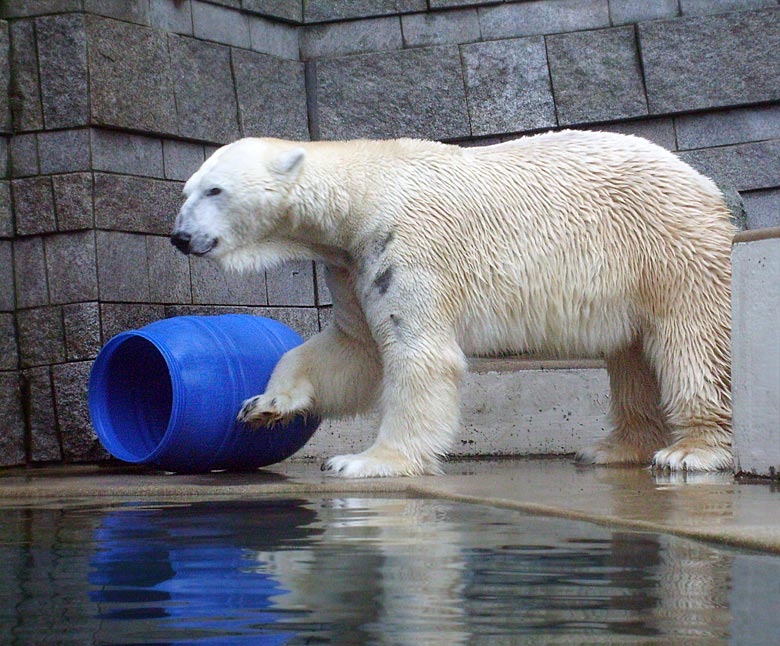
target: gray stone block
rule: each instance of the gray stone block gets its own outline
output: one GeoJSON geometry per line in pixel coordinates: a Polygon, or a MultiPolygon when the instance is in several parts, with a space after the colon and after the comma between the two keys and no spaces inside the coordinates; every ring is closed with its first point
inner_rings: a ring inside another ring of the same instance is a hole
{"type": "Polygon", "coordinates": [[[37,134],[29,133],[31,134],[18,134],[11,138],[8,149],[11,176],[18,177],[37,175],[39,171],[37,143],[37,134]]]}
{"type": "Polygon", "coordinates": [[[193,300],[194,304],[225,305],[266,305],[267,299],[265,275],[256,273],[238,274],[225,272],[214,262],[197,258],[190,261],[190,268],[193,300]]]}
{"type": "Polygon", "coordinates": [[[322,307],[318,308],[318,313],[319,327],[320,331],[324,330],[327,327],[332,324],[334,318],[333,311],[333,307],[327,306],[329,307],[322,307]]]}
{"type": "Polygon", "coordinates": [[[303,0],[242,0],[242,6],[244,10],[265,15],[283,19],[291,22],[300,23],[303,21],[303,0]]]}
{"type": "Polygon", "coordinates": [[[621,25],[643,21],[673,18],[680,14],[678,0],[609,0],[609,10],[613,25],[621,25]]]}
{"type": "Polygon", "coordinates": [[[204,147],[204,155],[206,159],[207,159],[215,153],[221,146],[219,145],[213,145],[205,144],[204,147]]]}
{"type": "Polygon", "coordinates": [[[723,13],[737,11],[753,10],[778,6],[776,0],[680,0],[680,5],[683,15],[699,15],[723,13]]]}
{"type": "Polygon", "coordinates": [[[497,4],[497,0],[428,0],[429,6],[431,10],[468,6],[486,5],[497,4]]]}
{"type": "Polygon", "coordinates": [[[164,235],[169,235],[182,202],[181,183],[139,177],[112,175],[96,173],[94,193],[95,215],[96,226],[103,229],[164,235]]]}
{"type": "Polygon", "coordinates": [[[22,378],[27,397],[30,432],[30,458],[32,462],[39,462],[58,461],[62,459],[62,454],[58,435],[54,396],[50,368],[46,367],[34,368],[23,371],[22,378]]]}
{"type": "Polygon", "coordinates": [[[92,129],[91,134],[92,156],[92,170],[103,171],[160,178],[164,178],[163,149],[161,140],[156,138],[98,129],[92,129]]]}
{"type": "Polygon", "coordinates": [[[94,231],[74,232],[45,237],[44,244],[46,258],[50,303],[59,304],[96,300],[98,296],[95,243],[94,231]]]}
{"type": "Polygon", "coordinates": [[[242,4],[242,0],[207,0],[214,4],[220,5],[234,9],[240,9],[242,4]]]}
{"type": "Polygon", "coordinates": [[[0,240],[0,311],[13,311],[15,308],[15,292],[14,277],[13,254],[13,242],[10,240],[0,240]]]}
{"type": "Polygon", "coordinates": [[[759,11],[641,23],[638,30],[650,112],[655,114],[739,105],[780,99],[780,75],[775,72],[780,66],[780,8],[773,10],[759,11]]]}
{"type": "Polygon", "coordinates": [[[171,244],[167,237],[147,236],[146,240],[149,272],[150,290],[150,298],[152,302],[161,303],[192,303],[192,298],[190,271],[190,266],[187,257],[177,251],[171,244]]]}
{"type": "Polygon", "coordinates": [[[540,37],[530,37],[464,45],[460,48],[463,64],[472,135],[479,136],[552,127],[556,125],[555,107],[551,90],[544,39],[540,37]]]}
{"type": "Polygon", "coordinates": [[[480,28],[483,40],[562,33],[610,26],[609,8],[607,0],[557,0],[553,2],[542,0],[529,2],[509,3],[479,9],[480,28]]]}
{"type": "Polygon", "coordinates": [[[408,47],[429,46],[474,42],[480,40],[480,31],[478,15],[476,8],[432,13],[419,13],[403,15],[401,19],[404,45],[408,47]]]}
{"type": "Polygon", "coordinates": [[[8,27],[8,23],[4,20],[0,20],[0,90],[0,128],[0,132],[9,133],[12,131],[9,95],[11,77],[10,70],[10,40],[8,27]]]}
{"type": "Polygon", "coordinates": [[[24,426],[19,385],[19,378],[17,372],[0,372],[0,466],[10,466],[23,464],[25,460],[24,426]]]}
{"type": "Polygon", "coordinates": [[[0,178],[4,178],[9,177],[9,158],[10,154],[9,149],[9,137],[5,135],[0,135],[0,178]]]}
{"type": "Polygon", "coordinates": [[[170,318],[180,316],[216,316],[226,314],[238,314],[255,315],[259,307],[241,306],[235,305],[229,306],[207,305],[191,305],[178,304],[164,306],[165,318],[170,318]]]}
{"type": "Polygon", "coordinates": [[[329,289],[327,285],[325,276],[327,271],[324,263],[317,261],[315,265],[316,286],[317,292],[317,298],[316,302],[318,307],[325,305],[332,305],[332,297],[329,289]]]}
{"type": "Polygon", "coordinates": [[[724,201],[730,213],[730,221],[737,231],[744,231],[747,227],[747,213],[745,209],[744,203],[738,191],[732,186],[724,186],[719,187],[723,195],[724,201]]]}
{"type": "Polygon", "coordinates": [[[9,312],[5,313],[0,313],[0,371],[6,371],[18,369],[18,351],[13,313],[9,312]]]}
{"type": "Polygon", "coordinates": [[[149,4],[148,0],[84,0],[84,9],[87,13],[91,13],[127,22],[135,23],[143,25],[148,24],[149,18],[149,4]]]}
{"type": "Polygon", "coordinates": [[[550,36],[546,40],[553,89],[559,124],[568,125],[579,123],[629,118],[648,114],[640,64],[637,53],[633,27],[616,28],[550,36]]]}
{"type": "Polygon", "coordinates": [[[679,150],[701,148],[780,138],[780,106],[761,106],[679,116],[675,120],[679,150]]]}
{"type": "Polygon", "coordinates": [[[192,0],[193,35],[197,38],[248,49],[250,45],[249,20],[247,15],[231,9],[203,2],[192,0]]]}
{"type": "Polygon", "coordinates": [[[16,20],[10,23],[11,51],[11,58],[14,71],[11,105],[14,126],[17,131],[34,130],[39,130],[43,128],[43,115],[41,101],[39,72],[36,54],[37,46],[34,31],[34,20],[16,20]]]}
{"type": "Polygon", "coordinates": [[[13,215],[11,205],[11,196],[10,183],[7,181],[0,181],[0,238],[4,237],[8,238],[12,237],[14,232],[13,219],[13,215]]]}
{"type": "Polygon", "coordinates": [[[741,194],[747,214],[747,225],[749,229],[780,226],[780,188],[766,190],[745,192],[741,194]]]}
{"type": "Polygon", "coordinates": [[[59,231],[72,231],[94,228],[93,191],[93,181],[91,173],[70,173],[52,177],[57,227],[59,231]]]}
{"type": "Polygon", "coordinates": [[[319,139],[344,139],[360,137],[389,137],[406,136],[433,139],[447,139],[471,136],[459,52],[456,46],[412,49],[387,53],[358,55],[316,62],[316,110],[318,114],[319,139]]]}
{"type": "Polygon", "coordinates": [[[49,304],[48,289],[45,258],[42,237],[32,237],[30,238],[18,238],[13,241],[14,253],[14,267],[16,298],[17,308],[35,307],[49,304]]]}
{"type": "Polygon", "coordinates": [[[155,30],[136,25],[91,16],[87,22],[89,45],[90,90],[92,119],[97,124],[139,130],[168,133],[175,133],[177,128],[176,115],[177,106],[173,92],[167,40],[165,34],[155,30]]]}
{"type": "MultiPolygon", "coordinates": [[[[36,25],[41,91],[45,128],[66,128],[87,125],[89,121],[89,86],[87,66],[87,41],[84,16],[77,14],[66,14],[37,18],[36,25]]],[[[93,79],[93,100],[95,88],[93,79]]]]}
{"type": "Polygon", "coordinates": [[[305,0],[303,10],[305,23],[311,23],[396,14],[427,10],[426,0],[305,0]]]}
{"type": "Polygon", "coordinates": [[[676,151],[676,144],[674,123],[672,118],[648,118],[613,124],[601,124],[587,129],[639,136],[649,140],[671,151],[676,151]]]}
{"type": "Polygon", "coordinates": [[[20,310],[16,311],[17,329],[19,345],[20,367],[25,368],[36,366],[60,363],[65,360],[65,350],[64,333],[61,307],[54,306],[20,310]]]}
{"type": "Polygon", "coordinates": [[[234,68],[242,131],[244,136],[272,136],[297,140],[309,140],[304,67],[302,63],[274,58],[270,56],[249,51],[233,50],[234,68]]]}
{"type": "Polygon", "coordinates": [[[340,56],[351,54],[402,49],[403,43],[400,18],[396,16],[345,22],[328,23],[306,27],[301,30],[300,41],[300,53],[302,59],[310,59],[340,56]]]}
{"type": "Polygon", "coordinates": [[[215,316],[225,314],[244,314],[260,316],[276,320],[293,329],[305,339],[309,338],[319,331],[319,326],[317,309],[312,307],[261,307],[233,306],[197,305],[173,305],[165,307],[166,317],[183,316],[215,316]]]}
{"type": "Polygon", "coordinates": [[[166,317],[164,305],[155,304],[135,304],[113,303],[101,303],[100,307],[102,339],[106,342],[121,332],[131,330],[139,329],[148,324],[166,317]]]}
{"type": "Polygon", "coordinates": [[[299,44],[299,31],[297,27],[256,16],[249,16],[250,42],[252,50],[278,57],[297,61],[300,59],[299,44]]]}
{"type": "Polygon", "coordinates": [[[92,361],[85,361],[52,366],[52,374],[56,403],[57,420],[60,431],[64,458],[69,461],[88,461],[106,458],[107,454],[100,444],[92,426],[87,403],[87,388],[92,361]]]}
{"type": "Polygon", "coordinates": [[[150,293],[145,236],[111,231],[96,231],[96,239],[100,300],[126,302],[150,302],[150,293]]]}
{"type": "Polygon", "coordinates": [[[780,186],[780,140],[776,140],[731,146],[727,146],[683,152],[679,155],[682,159],[707,176],[714,180],[718,185],[732,187],[740,192],[780,186]]]}
{"type": "Polygon", "coordinates": [[[149,25],[162,31],[187,35],[192,35],[193,31],[192,16],[191,6],[189,2],[171,2],[171,0],[150,0],[149,7],[149,25]]]}
{"type": "Polygon", "coordinates": [[[294,330],[306,340],[319,332],[319,322],[316,308],[300,307],[276,307],[274,308],[258,308],[253,311],[254,314],[276,320],[286,325],[294,330]]]}
{"type": "Polygon", "coordinates": [[[51,180],[49,177],[28,178],[12,180],[12,189],[15,214],[15,226],[17,235],[29,235],[52,232],[56,231],[56,221],[51,180]]]}
{"type": "Polygon", "coordinates": [[[50,14],[74,12],[82,10],[82,0],[5,0],[3,4],[3,14],[5,18],[19,18],[50,14]]]}
{"type": "Polygon", "coordinates": [[[63,317],[66,352],[66,360],[75,361],[94,359],[97,355],[101,348],[101,329],[99,304],[95,302],[82,302],[63,306],[63,317]]]}
{"type": "Polygon", "coordinates": [[[167,139],[163,141],[163,150],[164,172],[166,179],[185,181],[198,169],[205,159],[203,146],[198,144],[167,139]]]}
{"type": "Polygon", "coordinates": [[[237,116],[238,112],[232,78],[230,59],[230,50],[226,47],[179,36],[170,35],[169,42],[174,89],[179,122],[178,131],[182,136],[214,142],[225,143],[240,137],[240,131],[237,116]]]}
{"type": "Polygon", "coordinates": [[[315,306],[314,275],[313,263],[309,261],[298,261],[294,262],[288,262],[273,269],[266,271],[266,280],[268,299],[268,304],[274,306],[315,306]]]}
{"type": "Polygon", "coordinates": [[[63,130],[37,133],[38,149],[40,168],[40,172],[44,174],[63,173],[90,170],[90,158],[89,129],[81,129],[63,130]]]}

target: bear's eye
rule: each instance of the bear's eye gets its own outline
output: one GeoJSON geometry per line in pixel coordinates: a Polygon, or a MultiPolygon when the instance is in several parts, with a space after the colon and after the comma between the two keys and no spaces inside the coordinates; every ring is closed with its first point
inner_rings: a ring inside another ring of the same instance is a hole
{"type": "Polygon", "coordinates": [[[210,189],[206,192],[207,197],[208,196],[214,196],[218,195],[222,192],[222,188],[214,187],[210,189]]]}

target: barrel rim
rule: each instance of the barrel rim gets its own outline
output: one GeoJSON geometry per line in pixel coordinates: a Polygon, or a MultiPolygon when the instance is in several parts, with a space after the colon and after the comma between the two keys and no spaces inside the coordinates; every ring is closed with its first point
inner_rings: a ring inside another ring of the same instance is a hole
{"type": "Polygon", "coordinates": [[[97,435],[110,454],[123,461],[133,464],[145,464],[154,463],[161,454],[166,450],[172,435],[172,429],[176,428],[181,417],[184,404],[182,400],[182,380],[180,371],[169,350],[157,341],[154,336],[144,332],[143,329],[121,331],[109,340],[100,351],[93,364],[88,385],[88,401],[91,418],[97,435]],[[98,394],[101,383],[105,383],[107,363],[130,338],[141,338],[150,344],[162,357],[166,365],[171,383],[171,404],[168,422],[160,440],[152,451],[142,456],[131,454],[119,439],[120,435],[115,432],[106,430],[112,428],[107,410],[108,402],[104,396],[98,394]]]}

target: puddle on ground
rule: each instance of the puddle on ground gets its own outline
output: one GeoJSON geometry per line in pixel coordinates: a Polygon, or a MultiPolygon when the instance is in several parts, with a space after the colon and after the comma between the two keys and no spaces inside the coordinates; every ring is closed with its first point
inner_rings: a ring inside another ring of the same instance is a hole
{"type": "Polygon", "coordinates": [[[76,505],[4,509],[0,540],[0,643],[5,644],[448,644],[667,644],[774,643],[780,627],[780,557],[732,550],[670,536],[610,530],[599,526],[483,506],[424,499],[336,498],[233,500],[170,504],[124,503],[104,508],[76,505]]]}

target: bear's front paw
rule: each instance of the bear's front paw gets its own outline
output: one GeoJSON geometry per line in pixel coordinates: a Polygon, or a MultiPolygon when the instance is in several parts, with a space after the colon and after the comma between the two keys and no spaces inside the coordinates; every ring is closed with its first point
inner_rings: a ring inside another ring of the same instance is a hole
{"type": "Polygon", "coordinates": [[[684,438],[674,443],[670,446],[657,452],[653,459],[652,466],[654,470],[677,472],[682,471],[728,471],[733,470],[733,457],[730,447],[726,446],[712,445],[693,439],[684,438]]]}
{"type": "Polygon", "coordinates": [[[288,395],[277,395],[263,394],[251,398],[245,401],[237,417],[238,421],[255,427],[284,425],[299,415],[307,415],[306,403],[293,401],[288,395]]]}
{"type": "Polygon", "coordinates": [[[336,456],[327,460],[322,466],[322,471],[330,471],[332,475],[347,478],[389,477],[406,476],[426,474],[441,474],[441,469],[437,463],[424,464],[415,462],[395,452],[385,451],[378,451],[370,449],[362,453],[336,456]]]}

